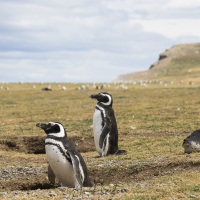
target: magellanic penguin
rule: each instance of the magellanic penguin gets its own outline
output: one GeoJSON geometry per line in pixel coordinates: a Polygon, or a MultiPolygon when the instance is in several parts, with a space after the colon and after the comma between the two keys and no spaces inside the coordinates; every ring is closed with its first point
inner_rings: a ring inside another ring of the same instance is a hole
{"type": "Polygon", "coordinates": [[[45,149],[47,157],[47,160],[49,164],[48,169],[48,178],[51,183],[55,184],[56,177],[62,187],[69,187],[77,189],[83,187],[88,187],[92,186],[89,177],[87,167],[82,157],[73,144],[68,140],[66,132],[62,124],[55,122],[50,122],[46,124],[44,123],[39,123],[35,125],[43,130],[47,135],[45,142],[45,149]]]}
{"type": "Polygon", "coordinates": [[[119,154],[126,153],[126,151],[124,150],[119,150],[118,147],[118,132],[117,123],[115,118],[114,111],[112,107],[113,101],[111,94],[104,92],[100,92],[102,93],[90,95],[92,99],[95,99],[99,102],[96,104],[95,111],[93,117],[93,126],[94,138],[96,149],[100,156],[106,156],[110,154],[119,154]]]}
{"type": "Polygon", "coordinates": [[[193,132],[192,131],[191,136],[190,134],[187,138],[186,137],[183,141],[182,147],[184,148],[184,153],[188,153],[189,154],[193,152],[200,152],[200,130],[197,130],[193,132]]]}

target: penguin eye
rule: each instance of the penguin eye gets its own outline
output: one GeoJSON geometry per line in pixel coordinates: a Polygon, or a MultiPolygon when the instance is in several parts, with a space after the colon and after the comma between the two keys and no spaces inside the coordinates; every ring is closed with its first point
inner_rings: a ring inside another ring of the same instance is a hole
{"type": "Polygon", "coordinates": [[[108,103],[109,99],[107,96],[103,95],[102,94],[102,98],[101,101],[106,103],[107,101],[108,103]]]}
{"type": "Polygon", "coordinates": [[[47,124],[47,129],[50,129],[52,126],[52,124],[50,123],[47,124]]]}
{"type": "Polygon", "coordinates": [[[52,131],[55,133],[59,133],[60,132],[60,128],[58,124],[54,124],[52,127],[52,131]]]}

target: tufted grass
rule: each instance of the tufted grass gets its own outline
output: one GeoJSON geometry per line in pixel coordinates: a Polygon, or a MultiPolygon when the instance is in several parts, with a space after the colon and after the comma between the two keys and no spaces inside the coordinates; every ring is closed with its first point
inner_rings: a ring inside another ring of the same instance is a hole
{"type": "MultiPolygon", "coordinates": [[[[200,198],[200,154],[196,153],[189,155],[185,155],[181,146],[183,139],[193,131],[200,128],[200,101],[199,97],[200,87],[197,85],[172,85],[167,87],[153,84],[146,87],[138,85],[127,84],[129,88],[126,90],[122,88],[116,89],[116,85],[110,84],[109,88],[103,90],[109,92],[113,95],[114,101],[113,105],[118,124],[119,134],[119,143],[120,149],[126,149],[128,154],[120,156],[110,156],[103,158],[94,158],[97,154],[95,151],[83,153],[82,154],[88,166],[92,179],[102,179],[104,185],[110,187],[111,184],[117,185],[118,188],[125,188],[126,192],[121,193],[114,190],[112,197],[114,199],[136,199],[140,200],[153,199],[183,199],[200,198]]],[[[92,128],[92,120],[94,108],[96,102],[88,97],[92,94],[100,91],[94,89],[90,83],[88,90],[77,90],[78,84],[63,84],[51,83],[52,91],[41,91],[42,88],[48,86],[48,84],[27,84],[3,84],[4,88],[9,87],[9,90],[4,89],[0,91],[0,141],[14,137],[35,136],[44,136],[44,133],[34,125],[39,122],[59,121],[65,126],[69,137],[75,136],[84,137],[93,137],[92,128]],[[62,90],[62,86],[67,86],[67,91],[62,90]]],[[[36,156],[17,152],[13,152],[12,157],[16,157],[19,164],[21,158],[23,163],[27,160],[34,165],[45,163],[45,155],[36,156]],[[37,163],[37,158],[41,161],[37,163]]],[[[97,188],[98,191],[93,193],[97,200],[102,195],[101,190],[97,188]]],[[[4,165],[12,165],[15,163],[10,163],[6,160],[4,165]]],[[[104,199],[109,198],[109,195],[104,195],[104,199]]],[[[53,199],[60,199],[59,195],[53,199]]],[[[7,156],[11,156],[9,151],[7,156]]],[[[2,154],[6,157],[6,152],[2,154]]]]}

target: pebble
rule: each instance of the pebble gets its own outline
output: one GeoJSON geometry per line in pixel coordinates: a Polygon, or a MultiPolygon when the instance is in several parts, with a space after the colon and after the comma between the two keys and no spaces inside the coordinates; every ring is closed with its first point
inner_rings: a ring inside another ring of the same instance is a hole
{"type": "Polygon", "coordinates": [[[7,195],[9,193],[7,192],[0,192],[0,195],[7,195]]]}
{"type": "Polygon", "coordinates": [[[0,171],[1,177],[0,175],[0,180],[6,181],[7,180],[16,179],[21,177],[25,177],[29,178],[30,175],[34,175],[36,176],[40,174],[42,174],[46,172],[46,165],[44,166],[35,167],[31,166],[27,167],[16,166],[12,166],[8,167],[8,166],[0,171]]]}
{"type": "Polygon", "coordinates": [[[131,129],[134,130],[137,128],[134,126],[130,126],[131,129]]]}
{"type": "Polygon", "coordinates": [[[57,196],[57,194],[53,191],[52,190],[49,194],[50,197],[55,196],[57,196]]]}
{"type": "Polygon", "coordinates": [[[197,196],[195,195],[190,195],[189,198],[197,198],[197,196]]]}
{"type": "Polygon", "coordinates": [[[90,192],[85,192],[86,195],[90,195],[90,192]]]}
{"type": "Polygon", "coordinates": [[[58,187],[59,190],[64,191],[66,190],[66,187],[58,187]]]}
{"type": "Polygon", "coordinates": [[[128,191],[129,190],[125,188],[123,189],[117,190],[118,193],[124,193],[128,191]]]}

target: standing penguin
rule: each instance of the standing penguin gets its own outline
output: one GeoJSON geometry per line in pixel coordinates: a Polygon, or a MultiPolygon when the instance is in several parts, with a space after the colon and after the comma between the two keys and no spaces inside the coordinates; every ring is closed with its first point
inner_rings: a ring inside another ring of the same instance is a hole
{"type": "Polygon", "coordinates": [[[88,173],[87,167],[82,157],[73,144],[68,140],[66,132],[64,128],[61,123],[55,122],[50,122],[46,124],[44,123],[39,123],[35,125],[43,130],[47,135],[45,142],[45,147],[47,158],[49,164],[48,169],[48,178],[51,183],[55,185],[55,179],[57,178],[61,185],[61,186],[65,187],[63,186],[74,188],[88,187],[92,186],[89,178],[88,173]]]}
{"type": "Polygon", "coordinates": [[[113,101],[111,94],[104,92],[100,92],[102,93],[90,95],[92,99],[96,99],[98,102],[96,105],[94,114],[93,119],[93,124],[94,138],[96,149],[100,156],[106,156],[110,154],[121,154],[127,152],[124,150],[119,150],[118,147],[118,132],[117,123],[115,118],[114,111],[112,107],[113,101]]]}

